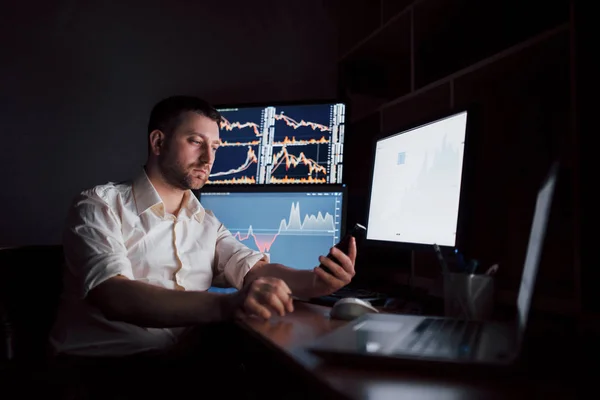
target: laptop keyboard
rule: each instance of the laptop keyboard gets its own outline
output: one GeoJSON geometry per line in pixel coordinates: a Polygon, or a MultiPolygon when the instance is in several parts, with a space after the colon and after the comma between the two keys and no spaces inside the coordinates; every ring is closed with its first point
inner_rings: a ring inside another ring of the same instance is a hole
{"type": "Polygon", "coordinates": [[[442,357],[463,358],[463,359],[470,358],[474,355],[481,328],[481,323],[474,321],[470,321],[447,319],[425,318],[406,338],[399,343],[395,350],[399,352],[417,355],[430,355],[442,357]]]}

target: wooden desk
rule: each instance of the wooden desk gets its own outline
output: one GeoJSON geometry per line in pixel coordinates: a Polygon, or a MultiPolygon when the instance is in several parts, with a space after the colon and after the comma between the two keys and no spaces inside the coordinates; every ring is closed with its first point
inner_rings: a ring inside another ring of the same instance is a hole
{"type": "Polygon", "coordinates": [[[393,399],[400,398],[423,399],[448,399],[517,398],[576,398],[565,385],[550,377],[529,376],[493,377],[488,379],[463,377],[450,377],[405,369],[375,369],[357,365],[342,366],[329,364],[302,348],[314,339],[345,323],[329,319],[329,308],[305,303],[296,302],[294,312],[284,317],[274,317],[267,321],[251,318],[240,321],[240,325],[255,344],[260,346],[264,352],[272,354],[279,363],[277,369],[286,369],[298,379],[303,379],[306,385],[312,385],[311,393],[320,393],[323,398],[372,399],[393,399]]]}

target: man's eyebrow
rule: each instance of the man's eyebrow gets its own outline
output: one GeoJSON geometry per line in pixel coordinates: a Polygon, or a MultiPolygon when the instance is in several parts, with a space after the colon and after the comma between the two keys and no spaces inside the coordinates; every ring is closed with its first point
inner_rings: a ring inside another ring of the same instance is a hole
{"type": "Polygon", "coordinates": [[[190,130],[186,131],[186,133],[191,136],[195,136],[193,135],[200,136],[204,137],[208,135],[206,135],[202,133],[198,132],[194,130],[190,130]]]}
{"type": "MultiPolygon", "coordinates": [[[[192,130],[188,130],[190,131],[187,131],[188,136],[199,136],[203,138],[204,139],[208,139],[208,135],[192,130]]],[[[220,146],[222,145],[222,141],[219,137],[219,139],[212,141],[212,143],[217,145],[220,146]]]]}

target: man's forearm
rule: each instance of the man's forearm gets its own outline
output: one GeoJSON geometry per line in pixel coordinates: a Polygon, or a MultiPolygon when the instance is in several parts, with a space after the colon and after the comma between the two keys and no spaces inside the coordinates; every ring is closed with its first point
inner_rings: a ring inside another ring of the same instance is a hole
{"type": "Polygon", "coordinates": [[[319,295],[315,290],[314,286],[315,275],[312,270],[298,270],[290,268],[280,264],[275,264],[263,262],[258,262],[248,273],[244,281],[245,285],[262,276],[269,276],[281,279],[286,283],[291,290],[293,295],[300,297],[315,297],[319,295]]]}
{"type": "Polygon", "coordinates": [[[102,311],[108,319],[126,322],[145,327],[163,328],[168,327],[186,326],[223,320],[229,316],[232,302],[227,295],[196,291],[176,291],[150,285],[142,282],[138,282],[124,278],[115,277],[108,280],[92,290],[88,296],[88,301],[102,311]]]}

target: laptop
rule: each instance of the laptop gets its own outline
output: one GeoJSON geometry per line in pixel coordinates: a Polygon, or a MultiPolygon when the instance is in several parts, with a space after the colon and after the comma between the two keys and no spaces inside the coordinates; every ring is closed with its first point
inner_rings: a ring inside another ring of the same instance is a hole
{"type": "MultiPolygon", "coordinates": [[[[538,192],[517,302],[517,315],[514,321],[479,321],[459,319],[450,317],[438,317],[377,313],[366,314],[327,334],[310,343],[307,347],[309,351],[326,359],[347,361],[366,360],[400,362],[404,363],[414,361],[421,364],[425,361],[441,364],[481,366],[482,365],[499,366],[515,364],[520,355],[526,328],[547,225],[558,174],[558,163],[554,163],[538,192]]],[[[436,365],[430,363],[424,365],[436,365]]]]}

